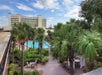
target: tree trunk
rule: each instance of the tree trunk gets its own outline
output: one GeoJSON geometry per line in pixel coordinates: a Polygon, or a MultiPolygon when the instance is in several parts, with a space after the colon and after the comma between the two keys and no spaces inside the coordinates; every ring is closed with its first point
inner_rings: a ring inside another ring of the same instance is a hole
{"type": "Polygon", "coordinates": [[[24,75],[23,67],[24,65],[24,43],[20,44],[22,45],[22,52],[21,56],[22,60],[21,71],[21,75],[24,75]]]}
{"type": "Polygon", "coordinates": [[[70,67],[70,75],[74,75],[73,63],[73,60],[71,59],[69,59],[70,67]]]}
{"type": "Polygon", "coordinates": [[[68,56],[70,67],[70,75],[74,75],[73,63],[74,59],[74,52],[71,46],[69,46],[68,56]]]}
{"type": "Polygon", "coordinates": [[[89,71],[93,70],[94,68],[94,59],[93,61],[91,60],[87,60],[86,63],[86,65],[89,71]]]}
{"type": "Polygon", "coordinates": [[[39,48],[40,60],[42,63],[42,42],[39,42],[39,48]]]}
{"type": "Polygon", "coordinates": [[[27,43],[27,50],[28,48],[28,41],[26,41],[27,43]]]}
{"type": "Polygon", "coordinates": [[[20,49],[20,42],[19,44],[19,51],[20,49]]]}
{"type": "Polygon", "coordinates": [[[15,46],[15,42],[13,40],[13,49],[12,47],[13,53],[13,64],[14,62],[14,52],[15,46]]]}

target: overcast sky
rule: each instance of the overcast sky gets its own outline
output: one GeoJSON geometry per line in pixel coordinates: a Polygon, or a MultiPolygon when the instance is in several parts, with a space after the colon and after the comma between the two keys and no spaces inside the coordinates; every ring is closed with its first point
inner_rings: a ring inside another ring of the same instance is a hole
{"type": "Polygon", "coordinates": [[[70,20],[70,18],[72,18],[79,19],[78,14],[79,16],[79,12],[81,8],[80,7],[80,3],[84,0],[0,0],[0,26],[3,26],[8,25],[8,12],[11,12],[12,14],[13,15],[20,14],[24,16],[34,16],[36,17],[37,15],[41,15],[45,18],[47,19],[47,26],[55,25],[56,23],[60,22],[65,23],[65,22],[70,20]]]}

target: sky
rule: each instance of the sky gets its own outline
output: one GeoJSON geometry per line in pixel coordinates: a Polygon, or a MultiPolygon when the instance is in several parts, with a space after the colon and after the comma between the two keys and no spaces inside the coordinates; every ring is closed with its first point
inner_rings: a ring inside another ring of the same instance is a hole
{"type": "Polygon", "coordinates": [[[32,16],[36,17],[38,15],[43,15],[41,16],[47,19],[47,27],[51,27],[55,25],[59,22],[61,23],[65,23],[65,22],[70,20],[71,18],[80,19],[79,14],[80,9],[81,11],[80,3],[84,0],[0,0],[0,26],[4,26],[8,25],[8,12],[10,12],[13,14],[11,15],[21,14],[23,16],[34,17],[32,16]]]}

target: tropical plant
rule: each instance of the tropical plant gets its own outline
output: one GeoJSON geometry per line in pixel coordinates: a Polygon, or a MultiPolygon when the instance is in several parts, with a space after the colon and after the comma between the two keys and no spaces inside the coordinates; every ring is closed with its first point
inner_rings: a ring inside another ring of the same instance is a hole
{"type": "Polygon", "coordinates": [[[53,55],[61,61],[61,62],[68,61],[70,62],[70,70],[71,68],[70,74],[73,75],[74,71],[73,73],[73,68],[74,54],[75,50],[74,52],[75,48],[74,50],[74,45],[76,41],[76,39],[81,32],[80,33],[81,29],[76,25],[76,21],[73,20],[67,24],[60,27],[61,28],[57,30],[52,34],[54,35],[52,43],[52,51],[53,55]]]}
{"type": "Polygon", "coordinates": [[[81,14],[80,14],[83,18],[84,16],[85,27],[86,25],[87,29],[89,29],[90,30],[93,25],[94,21],[98,18],[102,18],[102,10],[101,12],[102,8],[102,1],[100,0],[86,0],[82,2],[81,5],[81,14]]]}
{"type": "Polygon", "coordinates": [[[19,41],[19,43],[22,47],[22,52],[21,56],[22,58],[22,62],[21,71],[22,75],[24,74],[23,70],[24,60],[24,42],[28,39],[28,35],[27,32],[28,28],[31,28],[25,23],[19,23],[17,24],[16,24],[12,27],[11,34],[13,38],[17,41],[19,41]]]}
{"type": "Polygon", "coordinates": [[[77,41],[76,45],[78,53],[84,55],[86,59],[87,60],[89,65],[88,66],[90,70],[92,70],[94,66],[94,61],[96,58],[98,54],[97,51],[100,46],[102,49],[102,43],[101,45],[102,41],[102,40],[99,33],[95,31],[92,32],[88,31],[84,31],[84,34],[80,35],[77,41]]]}
{"type": "Polygon", "coordinates": [[[13,75],[14,71],[14,64],[12,63],[11,65],[10,63],[8,75],[13,75]]]}
{"type": "Polygon", "coordinates": [[[39,43],[39,51],[40,57],[40,61],[42,61],[42,45],[44,38],[44,29],[40,28],[37,29],[37,35],[36,33],[37,39],[37,40],[39,43]]]}

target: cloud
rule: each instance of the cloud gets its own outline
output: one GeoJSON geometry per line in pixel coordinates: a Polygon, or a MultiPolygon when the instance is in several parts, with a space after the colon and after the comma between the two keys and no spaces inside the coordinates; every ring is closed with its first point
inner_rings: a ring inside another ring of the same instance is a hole
{"type": "Polygon", "coordinates": [[[0,5],[0,10],[10,10],[10,7],[5,5],[0,5]]]}
{"type": "Polygon", "coordinates": [[[54,27],[54,26],[58,24],[56,23],[65,23],[65,20],[61,18],[49,17],[47,19],[47,27],[54,27]]]}
{"type": "Polygon", "coordinates": [[[6,5],[0,5],[0,10],[4,11],[5,10],[10,11],[8,12],[16,13],[14,9],[6,5]]]}
{"type": "Polygon", "coordinates": [[[38,0],[37,2],[32,4],[33,6],[33,7],[41,9],[45,8],[44,7],[44,6],[41,1],[38,0]]]}
{"type": "Polygon", "coordinates": [[[48,17],[47,20],[47,27],[54,27],[54,25],[56,25],[58,21],[59,20],[53,17],[48,17]]]}
{"type": "Polygon", "coordinates": [[[64,15],[61,13],[56,14],[61,17],[62,16],[64,15]]]}
{"type": "Polygon", "coordinates": [[[8,25],[8,20],[7,16],[0,16],[0,25],[1,27],[4,26],[8,25]]]}
{"type": "Polygon", "coordinates": [[[0,10],[11,10],[11,8],[9,6],[5,5],[0,5],[0,10]]]}
{"type": "Polygon", "coordinates": [[[28,15],[24,15],[24,16],[31,17],[35,17],[37,15],[35,14],[36,15],[29,14],[28,15]]]}
{"type": "Polygon", "coordinates": [[[51,12],[55,12],[56,11],[52,9],[51,12]]]}
{"type": "Polygon", "coordinates": [[[33,7],[40,9],[58,9],[59,8],[59,4],[58,0],[37,0],[36,2],[32,3],[33,7]]]}
{"type": "Polygon", "coordinates": [[[19,9],[26,11],[35,11],[33,9],[25,5],[18,3],[20,4],[16,7],[19,9]]]}
{"type": "Polygon", "coordinates": [[[74,2],[71,0],[63,0],[63,5],[67,6],[72,3],[74,2]]]}
{"type": "Polygon", "coordinates": [[[52,27],[54,17],[53,19],[53,17],[49,17],[47,20],[47,27],[52,27]]]}
{"type": "Polygon", "coordinates": [[[65,14],[64,17],[71,18],[79,19],[80,17],[79,18],[79,13],[81,9],[81,7],[79,6],[75,6],[65,14]]]}

